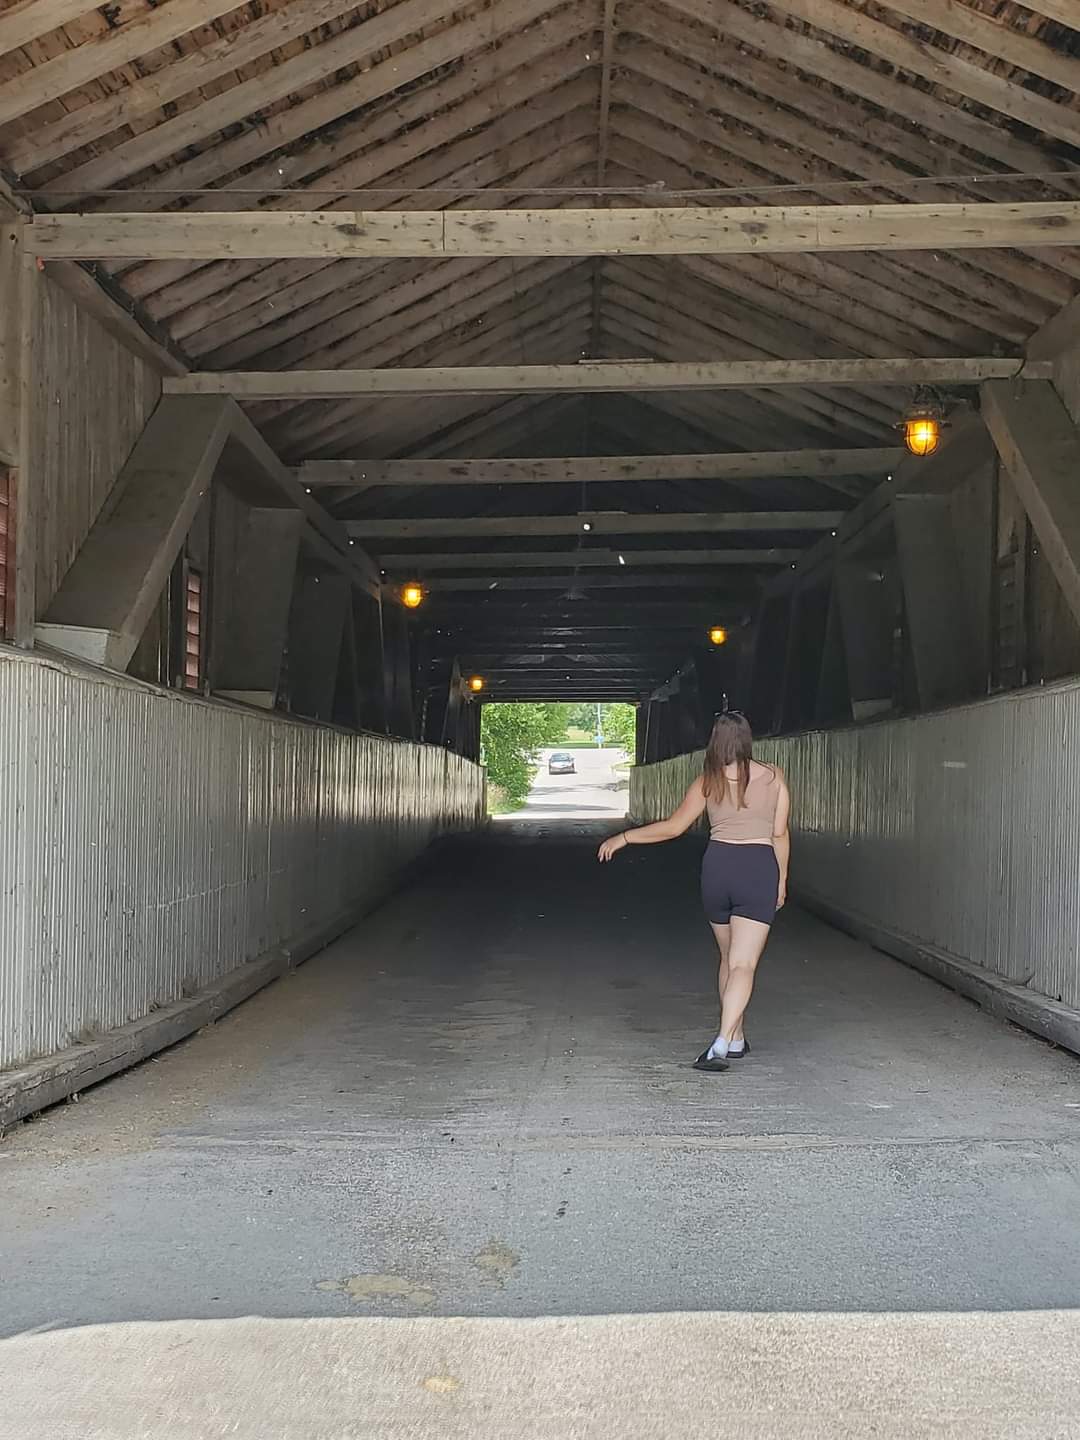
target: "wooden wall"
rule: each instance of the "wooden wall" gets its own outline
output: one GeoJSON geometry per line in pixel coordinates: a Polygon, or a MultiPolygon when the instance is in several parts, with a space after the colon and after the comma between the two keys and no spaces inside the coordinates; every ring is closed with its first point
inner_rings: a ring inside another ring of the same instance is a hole
{"type": "Polygon", "coordinates": [[[32,520],[35,539],[35,616],[42,616],[99,512],[160,395],[160,377],[148,363],[127,349],[44,275],[31,278],[32,294],[29,388],[22,483],[32,486],[32,520]]]}
{"type": "Polygon", "coordinates": [[[20,309],[19,304],[19,259],[14,224],[6,225],[0,213],[0,465],[14,466],[17,460],[19,395],[18,368],[20,309]]]}

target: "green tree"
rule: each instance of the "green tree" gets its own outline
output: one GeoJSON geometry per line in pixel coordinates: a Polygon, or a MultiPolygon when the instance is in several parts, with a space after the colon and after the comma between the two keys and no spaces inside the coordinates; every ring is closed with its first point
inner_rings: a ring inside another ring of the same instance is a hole
{"type": "Polygon", "coordinates": [[[483,705],[481,721],[482,752],[490,783],[499,789],[507,806],[516,810],[526,799],[534,777],[539,753],[545,746],[556,745],[565,737],[569,706],[562,704],[493,703],[483,705]]]}
{"type": "Polygon", "coordinates": [[[636,711],[634,706],[626,703],[612,703],[602,706],[602,721],[604,738],[607,744],[621,747],[633,758],[636,742],[636,711]]]}
{"type": "MultiPolygon", "coordinates": [[[[620,747],[632,754],[634,750],[636,728],[635,707],[628,703],[603,703],[599,707],[600,731],[607,745],[620,747]]],[[[568,725],[583,730],[591,737],[595,735],[597,727],[597,705],[592,702],[582,702],[568,706],[568,725]]]]}

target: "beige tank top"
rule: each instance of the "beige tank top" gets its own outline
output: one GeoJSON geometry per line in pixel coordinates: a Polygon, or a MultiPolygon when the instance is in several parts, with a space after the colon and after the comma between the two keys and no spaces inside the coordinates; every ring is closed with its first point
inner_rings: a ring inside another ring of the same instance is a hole
{"type": "Polygon", "coordinates": [[[780,794],[780,787],[777,773],[766,767],[756,774],[752,774],[744,796],[745,808],[736,808],[736,786],[729,781],[726,796],[721,803],[717,796],[707,799],[707,809],[710,825],[710,839],[720,842],[772,842],[774,821],[780,794]]]}

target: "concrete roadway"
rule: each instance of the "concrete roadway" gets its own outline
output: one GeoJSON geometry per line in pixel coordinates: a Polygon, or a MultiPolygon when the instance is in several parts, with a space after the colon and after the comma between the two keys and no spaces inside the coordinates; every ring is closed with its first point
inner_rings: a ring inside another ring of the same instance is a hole
{"type": "MultiPolygon", "coordinates": [[[[550,756],[558,752],[557,748],[542,751],[538,769],[529,795],[523,808],[514,814],[513,819],[541,822],[570,819],[611,819],[613,829],[626,813],[629,783],[627,770],[615,767],[627,757],[620,749],[588,749],[565,752],[574,755],[575,774],[550,774],[548,767],[550,756]]],[[[508,817],[500,817],[501,824],[508,817]]]]}
{"type": "Polygon", "coordinates": [[[696,900],[697,841],[633,852],[601,870],[591,856],[606,822],[507,823],[443,850],[424,875],[341,942],[191,1041],[17,1130],[0,1147],[3,1333],[51,1330],[0,1344],[0,1436],[127,1440],[137,1436],[445,1437],[689,1436],[717,1428],[754,1436],[1076,1436],[1080,1430],[1080,1062],[986,1015],[918,974],[792,910],[778,924],[748,1028],[755,1053],[725,1076],[698,1075],[687,1064],[712,1031],[714,959],[696,900]],[[251,1316],[328,1318],[316,1324],[238,1321],[251,1316]],[[597,1317],[570,1323],[484,1317],[597,1317]]]}

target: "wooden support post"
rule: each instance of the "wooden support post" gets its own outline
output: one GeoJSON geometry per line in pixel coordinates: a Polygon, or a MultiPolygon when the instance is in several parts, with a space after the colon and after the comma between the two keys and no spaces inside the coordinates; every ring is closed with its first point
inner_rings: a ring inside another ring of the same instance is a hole
{"type": "Polygon", "coordinates": [[[334,723],[344,728],[355,729],[360,725],[362,698],[359,677],[356,636],[353,606],[347,597],[343,615],[343,624],[332,718],[334,723]]]}
{"type": "Polygon", "coordinates": [[[360,709],[358,723],[361,728],[377,733],[386,733],[388,728],[383,676],[381,600],[354,588],[352,595],[353,621],[357,663],[357,680],[360,692],[360,709]]]}
{"type": "Polygon", "coordinates": [[[1017,384],[999,381],[982,385],[982,413],[1002,460],[1027,511],[1043,551],[1075,619],[1080,623],[1080,484],[1080,434],[1050,381],[1017,384]]]}
{"type": "Polygon", "coordinates": [[[210,689],[224,696],[269,709],[275,705],[286,642],[298,548],[305,517],[297,510],[241,507],[237,526],[215,525],[215,598],[210,656],[210,689]]]}
{"type": "Polygon", "coordinates": [[[791,593],[783,592],[764,598],[756,630],[749,718],[755,731],[760,734],[774,734],[780,729],[791,616],[791,593]]]}
{"type": "Polygon", "coordinates": [[[838,563],[835,578],[835,591],[839,607],[852,716],[856,722],[892,709],[893,699],[892,637],[894,619],[891,590],[884,573],[873,560],[852,560],[838,563]]]}
{"type": "Polygon", "coordinates": [[[952,704],[986,692],[986,676],[980,672],[958,550],[954,538],[949,498],[943,495],[897,494],[893,502],[893,513],[905,600],[905,611],[921,708],[929,709],[952,704]]]}
{"type": "Polygon", "coordinates": [[[300,572],[295,590],[290,620],[289,647],[289,700],[292,711],[307,718],[328,721],[332,719],[339,672],[339,661],[350,589],[345,577],[327,570],[309,568],[300,572]]]}
{"type": "Polygon", "coordinates": [[[781,728],[785,731],[807,728],[814,723],[829,604],[829,586],[821,584],[794,591],[785,667],[785,675],[781,708],[781,728]]]}
{"type": "Polygon", "coordinates": [[[193,407],[182,400],[162,400],[135,447],[99,517],[35,633],[40,641],[110,668],[124,670],[132,658],[230,434],[231,418],[228,403],[213,399],[193,407]]]}
{"type": "Polygon", "coordinates": [[[838,594],[838,584],[834,573],[829,589],[828,606],[814,712],[814,723],[821,726],[833,726],[846,723],[852,719],[844,646],[843,627],[838,594]]]}
{"type": "Polygon", "coordinates": [[[382,607],[384,681],[389,732],[402,738],[414,738],[413,695],[410,638],[407,616],[398,604],[384,599],[382,607]]]}
{"type": "Polygon", "coordinates": [[[648,703],[643,703],[636,706],[635,717],[635,750],[634,754],[635,764],[639,766],[646,764],[646,751],[649,707],[648,703]]]}
{"type": "MultiPolygon", "coordinates": [[[[14,327],[16,463],[14,473],[14,560],[13,613],[9,629],[16,644],[28,649],[34,645],[37,602],[39,495],[42,473],[41,443],[45,426],[38,421],[41,397],[35,384],[36,351],[40,330],[43,276],[25,255],[15,266],[14,283],[17,321],[14,327]]],[[[17,234],[25,228],[25,222],[18,222],[17,234]]]]}
{"type": "Polygon", "coordinates": [[[21,400],[20,385],[22,370],[22,319],[21,296],[25,260],[20,257],[17,222],[5,222],[0,209],[0,464],[13,469],[19,465],[19,420],[21,400]]]}

